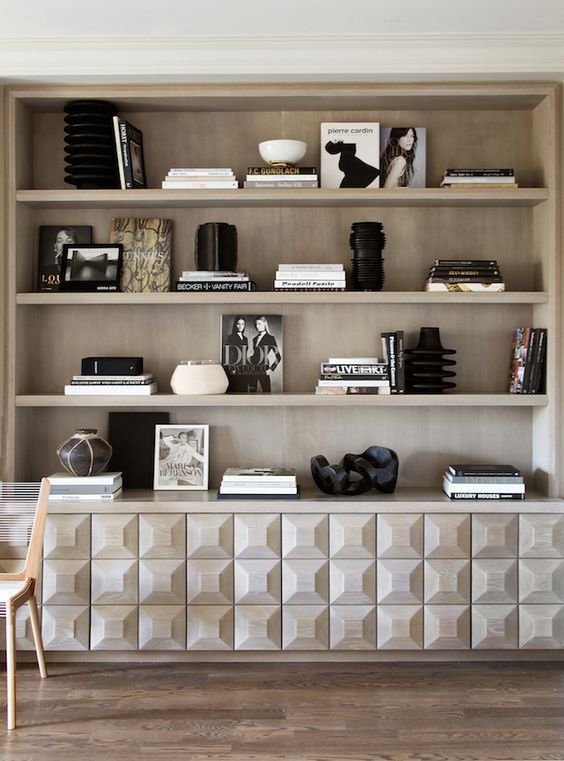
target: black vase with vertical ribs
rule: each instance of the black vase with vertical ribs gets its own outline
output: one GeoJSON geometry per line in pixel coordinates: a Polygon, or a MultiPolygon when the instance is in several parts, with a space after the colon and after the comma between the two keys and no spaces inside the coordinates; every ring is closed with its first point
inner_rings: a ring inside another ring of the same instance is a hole
{"type": "Polygon", "coordinates": [[[455,377],[456,372],[444,368],[456,366],[456,361],[445,357],[457,353],[452,349],[446,349],[442,346],[438,327],[421,327],[419,341],[415,349],[405,349],[406,390],[411,393],[441,393],[445,390],[454,388],[456,384],[446,379],[455,377]]]}

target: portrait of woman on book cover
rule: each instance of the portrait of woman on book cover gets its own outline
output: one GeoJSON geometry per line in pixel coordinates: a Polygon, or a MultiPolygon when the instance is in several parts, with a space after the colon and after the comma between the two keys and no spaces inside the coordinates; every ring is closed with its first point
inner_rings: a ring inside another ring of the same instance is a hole
{"type": "Polygon", "coordinates": [[[203,425],[181,426],[162,425],[156,426],[155,453],[154,489],[181,489],[204,490],[208,488],[208,442],[209,426],[203,425]]]}
{"type": "Polygon", "coordinates": [[[282,346],[282,315],[222,315],[222,334],[221,361],[229,380],[229,391],[238,392],[260,393],[281,392],[283,385],[282,346]]]}
{"type": "Polygon", "coordinates": [[[381,128],[381,144],[383,148],[380,159],[381,179],[381,186],[385,188],[406,187],[414,188],[426,186],[425,166],[426,162],[426,128],[395,127],[393,128],[381,128]]]}

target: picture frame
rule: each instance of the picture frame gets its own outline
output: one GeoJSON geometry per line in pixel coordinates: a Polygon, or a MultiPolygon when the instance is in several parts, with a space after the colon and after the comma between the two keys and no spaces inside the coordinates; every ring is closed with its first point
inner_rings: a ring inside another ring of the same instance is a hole
{"type": "Polygon", "coordinates": [[[123,244],[64,244],[63,249],[59,290],[66,291],[89,292],[94,291],[119,291],[123,256],[123,244]]]}
{"type": "Polygon", "coordinates": [[[207,490],[209,479],[209,425],[178,423],[155,426],[154,490],[207,490]]]}

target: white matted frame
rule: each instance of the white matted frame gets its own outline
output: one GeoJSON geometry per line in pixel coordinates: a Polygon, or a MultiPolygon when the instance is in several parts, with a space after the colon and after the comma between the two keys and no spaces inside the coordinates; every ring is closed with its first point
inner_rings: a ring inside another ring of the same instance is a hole
{"type": "Polygon", "coordinates": [[[156,425],[154,468],[154,490],[207,490],[209,477],[209,426],[184,424],[170,425],[156,425]]]}

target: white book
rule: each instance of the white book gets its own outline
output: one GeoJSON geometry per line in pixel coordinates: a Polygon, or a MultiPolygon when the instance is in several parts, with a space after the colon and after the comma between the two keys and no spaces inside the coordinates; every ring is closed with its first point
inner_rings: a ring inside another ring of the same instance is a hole
{"type": "Polygon", "coordinates": [[[515,176],[459,176],[445,175],[441,183],[441,187],[445,184],[515,184],[515,176]]]}
{"type": "Polygon", "coordinates": [[[75,483],[67,485],[57,485],[51,484],[51,495],[77,494],[86,495],[112,494],[122,487],[122,479],[120,479],[113,484],[99,484],[95,486],[83,485],[77,484],[75,483]]]}
{"type": "Polygon", "coordinates": [[[47,477],[52,485],[83,485],[106,484],[112,484],[122,479],[122,471],[115,472],[106,472],[90,476],[79,477],[67,472],[57,472],[47,477]]]}
{"type": "Polygon", "coordinates": [[[109,501],[113,500],[122,493],[122,489],[120,489],[111,494],[49,494],[49,501],[109,501]]]}
{"type": "Polygon", "coordinates": [[[151,395],[157,393],[158,387],[156,383],[141,385],[106,385],[65,385],[64,390],[64,395],[151,395]]]}
{"type": "Polygon", "coordinates": [[[321,173],[321,188],[378,188],[380,184],[380,124],[375,122],[341,122],[337,123],[320,123],[321,173]]]}
{"type": "Polygon", "coordinates": [[[344,271],[344,264],[325,264],[321,263],[315,264],[295,263],[297,264],[278,264],[278,271],[287,273],[291,272],[310,271],[323,271],[340,272],[344,271]]]}
{"type": "Polygon", "coordinates": [[[264,485],[264,486],[254,484],[253,486],[246,486],[243,488],[238,486],[222,485],[219,492],[222,494],[262,494],[266,495],[275,494],[279,494],[288,495],[297,494],[297,486],[289,487],[280,487],[272,488],[269,486],[264,485]]]}
{"type": "Polygon", "coordinates": [[[318,181],[318,174],[295,174],[291,175],[283,174],[257,175],[252,175],[246,174],[246,180],[259,183],[262,182],[285,181],[291,182],[300,181],[318,181]]]}
{"type": "Polygon", "coordinates": [[[251,281],[248,276],[242,277],[235,277],[231,276],[221,277],[207,277],[203,278],[184,275],[178,278],[178,282],[207,282],[220,283],[224,282],[229,283],[243,283],[251,281]]]}
{"type": "Polygon", "coordinates": [[[390,387],[389,380],[385,380],[381,379],[377,380],[354,380],[349,380],[342,381],[334,380],[318,380],[318,387],[340,387],[344,388],[351,387],[390,387]]]}
{"type": "Polygon", "coordinates": [[[189,167],[187,168],[172,168],[168,171],[170,175],[199,175],[203,174],[208,175],[232,175],[233,171],[232,168],[217,168],[213,167],[207,168],[189,167]]]}
{"type": "Polygon", "coordinates": [[[443,488],[447,495],[465,493],[478,493],[480,492],[491,493],[525,494],[525,484],[498,484],[494,483],[486,484],[454,484],[449,480],[443,477],[443,488]]]}
{"type": "Polygon", "coordinates": [[[345,281],[326,280],[274,280],[274,288],[287,289],[287,288],[304,289],[313,288],[322,289],[343,289],[347,286],[345,281]]]}
{"type": "Polygon", "coordinates": [[[238,188],[238,181],[194,181],[172,182],[162,181],[162,189],[234,189],[238,188]]]}
{"type": "Polygon", "coordinates": [[[346,275],[344,271],[305,270],[290,272],[282,271],[278,270],[277,275],[277,279],[284,280],[318,280],[345,281],[346,275]]]}
{"type": "Polygon", "coordinates": [[[151,381],[154,377],[152,373],[146,373],[148,374],[132,375],[73,375],[71,380],[82,381],[89,381],[112,382],[120,381],[139,382],[151,381]]]}
{"type": "Polygon", "coordinates": [[[376,357],[330,357],[327,361],[327,363],[338,364],[336,363],[345,364],[378,364],[380,360],[376,357]]]}
{"type": "Polygon", "coordinates": [[[185,278],[195,279],[199,278],[206,279],[214,279],[218,277],[241,278],[248,278],[248,273],[244,272],[218,271],[210,271],[198,270],[196,271],[182,271],[181,276],[185,278]]]}
{"type": "Polygon", "coordinates": [[[270,481],[289,483],[295,484],[296,480],[296,473],[294,469],[278,468],[227,468],[223,476],[223,482],[238,482],[243,481],[247,482],[268,483],[270,481]]]}
{"type": "Polygon", "coordinates": [[[328,386],[320,387],[316,387],[315,392],[316,395],[339,395],[360,396],[364,396],[387,395],[391,394],[391,389],[389,386],[372,388],[370,394],[357,392],[349,393],[349,389],[354,388],[356,390],[357,386],[351,386],[347,387],[328,386]]]}
{"type": "Polygon", "coordinates": [[[175,174],[173,175],[167,174],[164,179],[168,182],[199,181],[225,181],[238,179],[234,174],[175,174]]]}
{"type": "MultiPolygon", "coordinates": [[[[222,490],[224,487],[233,488],[237,488],[245,491],[250,488],[257,488],[257,481],[247,480],[227,480],[223,479],[221,485],[222,490]]],[[[293,488],[296,484],[296,482],[290,483],[278,480],[263,479],[259,484],[262,489],[270,489],[275,490],[281,488],[293,488]]]]}

